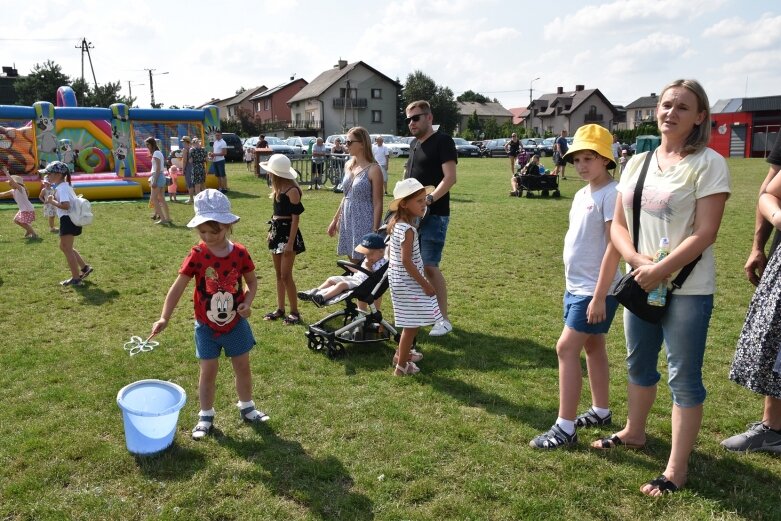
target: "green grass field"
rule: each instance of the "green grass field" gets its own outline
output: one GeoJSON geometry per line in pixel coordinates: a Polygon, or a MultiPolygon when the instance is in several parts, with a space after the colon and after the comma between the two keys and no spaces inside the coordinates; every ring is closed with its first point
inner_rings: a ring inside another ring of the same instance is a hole
{"type": "MultiPolygon", "coordinates": [[[[198,409],[190,298],[184,298],[155,351],[130,358],[122,345],[133,335],[147,335],[182,259],[197,238],[185,226],[192,207],[173,205],[174,228],[153,226],[146,201],[94,203],[96,221],[77,241],[77,249],[96,268],[83,289],[61,288],[57,282],[69,276],[55,236],[47,233],[40,209],[35,225],[44,240],[26,243],[22,229],[11,223],[16,205],[0,205],[0,297],[4,314],[0,324],[0,519],[259,519],[393,520],[628,519],[781,519],[781,460],[764,454],[726,454],[718,442],[761,417],[761,398],[728,381],[727,372],[752,290],[741,270],[751,244],[757,190],[768,169],[762,160],[730,160],[733,188],[717,245],[718,291],[704,370],[708,394],[704,423],[691,463],[689,484],[680,494],[655,500],[640,495],[639,485],[663,471],[670,448],[670,395],[663,384],[649,421],[648,446],[642,451],[594,452],[589,441],[612,430],[581,431],[577,449],[538,453],[527,442],[554,422],[558,405],[555,342],[561,330],[562,246],[572,194],[584,184],[575,180],[562,181],[562,198],[510,198],[507,159],[462,159],[452,198],[453,213],[442,269],[448,280],[454,333],[436,340],[421,334],[422,373],[414,378],[393,378],[390,362],[394,345],[350,346],[346,357],[333,360],[307,349],[303,328],[262,321],[262,314],[275,308],[273,267],[264,243],[271,207],[266,184],[248,175],[242,163],[229,165],[232,207],[242,218],[233,235],[252,252],[261,284],[250,321],[260,345],[251,353],[256,401],[273,419],[256,430],[239,422],[230,363],[223,363],[218,377],[216,435],[198,443],[189,437],[198,409]],[[174,446],[158,458],[136,458],[127,452],[116,392],[127,383],[146,378],[170,379],[186,389],[189,401],[181,412],[174,446]]],[[[336,272],[335,240],[324,233],[341,196],[328,191],[306,192],[302,227],[308,250],[297,260],[295,274],[299,289],[310,288],[336,272]]],[[[626,415],[623,329],[619,317],[608,337],[614,422],[621,425],[626,415]]],[[[301,303],[304,322],[314,322],[330,311],[301,303]]],[[[391,188],[401,167],[391,164],[391,188]]],[[[585,384],[581,407],[590,404],[585,384]]]]}

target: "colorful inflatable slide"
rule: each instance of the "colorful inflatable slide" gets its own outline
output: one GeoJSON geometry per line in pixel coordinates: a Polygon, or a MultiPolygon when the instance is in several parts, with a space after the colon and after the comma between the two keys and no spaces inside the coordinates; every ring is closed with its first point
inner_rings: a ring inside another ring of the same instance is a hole
{"type": "MultiPolygon", "coordinates": [[[[147,109],[129,108],[123,104],[115,104],[108,108],[78,107],[75,94],[70,87],[59,87],[55,106],[47,102],[36,102],[30,107],[0,105],[0,166],[6,166],[10,173],[22,176],[31,198],[37,197],[41,186],[38,170],[54,159],[62,161],[72,167],[74,190],[90,199],[117,199],[140,198],[149,192],[150,156],[142,141],[150,136],[155,137],[166,158],[178,147],[180,138],[186,135],[200,138],[210,151],[214,133],[219,127],[219,113],[217,107],[207,106],[202,109],[147,109]]],[[[0,192],[8,189],[6,178],[0,175],[0,192]]],[[[183,176],[178,179],[178,189],[187,192],[183,176]]],[[[216,181],[210,174],[207,178],[207,186],[216,187],[216,181]]]]}

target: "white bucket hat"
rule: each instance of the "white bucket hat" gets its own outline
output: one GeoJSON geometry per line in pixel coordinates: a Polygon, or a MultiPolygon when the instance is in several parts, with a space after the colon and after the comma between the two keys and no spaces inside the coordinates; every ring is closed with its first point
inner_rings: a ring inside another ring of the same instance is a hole
{"type": "Polygon", "coordinates": [[[434,186],[428,186],[424,187],[417,179],[412,178],[408,178],[401,181],[397,182],[394,188],[393,193],[394,200],[389,205],[389,209],[392,211],[396,211],[401,200],[425,188],[427,195],[434,191],[434,186]]]}
{"type": "Polygon", "coordinates": [[[231,204],[228,198],[224,194],[217,190],[213,189],[206,189],[195,196],[194,202],[195,215],[186,226],[190,228],[193,228],[207,221],[214,221],[224,224],[232,224],[238,222],[240,218],[231,212],[231,204]]]}
{"type": "Polygon", "coordinates": [[[283,154],[272,154],[267,162],[260,162],[260,167],[269,172],[279,177],[289,179],[295,179],[298,175],[296,171],[291,168],[291,163],[289,158],[283,154]]]}

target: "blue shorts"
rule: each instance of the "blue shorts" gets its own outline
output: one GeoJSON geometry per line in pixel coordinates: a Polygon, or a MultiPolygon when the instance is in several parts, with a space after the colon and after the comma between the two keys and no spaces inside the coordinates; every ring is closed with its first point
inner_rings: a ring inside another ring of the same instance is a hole
{"type": "Polygon", "coordinates": [[[563,301],[563,317],[566,326],[578,332],[589,334],[607,334],[616,312],[618,306],[618,302],[613,296],[609,295],[605,299],[606,311],[606,319],[596,324],[589,324],[587,321],[587,310],[589,305],[593,298],[592,296],[586,296],[574,295],[565,290],[563,301]]]}
{"type": "Polygon", "coordinates": [[[422,220],[418,229],[419,237],[420,251],[424,266],[431,266],[438,267],[442,257],[449,221],[449,216],[432,215],[428,214],[422,220]]]}
{"type": "Polygon", "coordinates": [[[256,342],[248,322],[245,318],[239,317],[235,326],[230,332],[224,333],[217,333],[208,326],[197,321],[195,323],[195,333],[196,355],[198,359],[217,359],[220,355],[221,349],[225,349],[225,356],[230,357],[238,356],[248,352],[252,349],[256,342]]]}
{"type": "Polygon", "coordinates": [[[220,161],[213,161],[213,167],[214,175],[219,178],[226,176],[225,163],[225,159],[220,161]]]}

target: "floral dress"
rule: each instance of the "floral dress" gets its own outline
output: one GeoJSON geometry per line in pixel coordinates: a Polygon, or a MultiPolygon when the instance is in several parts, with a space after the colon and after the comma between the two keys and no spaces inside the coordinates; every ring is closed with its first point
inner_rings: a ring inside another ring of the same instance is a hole
{"type": "Polygon", "coordinates": [[[189,155],[192,160],[192,181],[194,185],[203,184],[206,176],[205,165],[208,154],[206,149],[201,147],[202,148],[190,148],[189,155]]]}
{"type": "Polygon", "coordinates": [[[337,250],[338,255],[345,255],[354,259],[362,259],[363,255],[353,250],[361,243],[362,236],[373,231],[374,211],[372,196],[372,186],[368,173],[371,164],[356,174],[347,169],[343,183],[344,199],[342,205],[342,214],[339,224],[339,238],[337,250]]]}
{"type": "Polygon", "coordinates": [[[781,254],[777,251],[771,257],[751,301],[738,342],[729,377],[737,383],[759,394],[781,399],[781,375],[774,370],[781,345],[781,254]]]}

